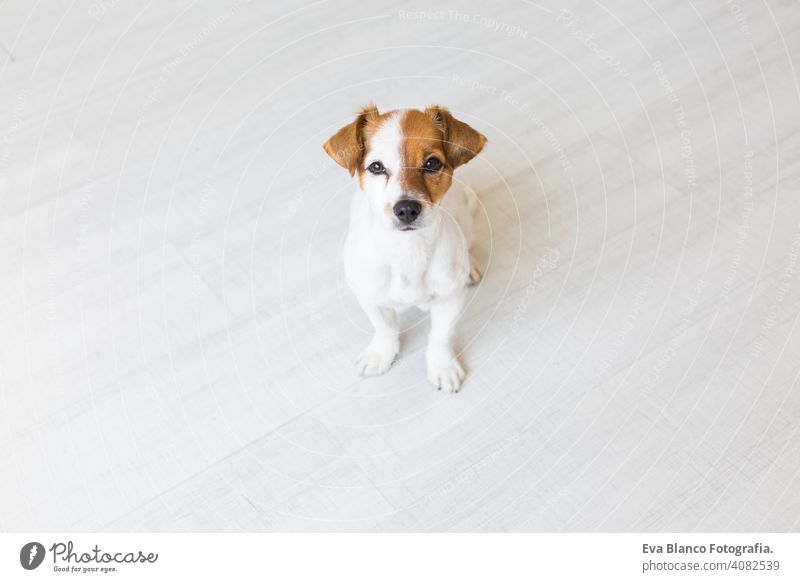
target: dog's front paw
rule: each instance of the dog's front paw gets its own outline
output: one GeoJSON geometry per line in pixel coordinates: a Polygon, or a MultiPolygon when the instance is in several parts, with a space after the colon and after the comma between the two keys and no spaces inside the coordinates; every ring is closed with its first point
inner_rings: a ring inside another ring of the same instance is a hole
{"type": "Polygon", "coordinates": [[[428,354],[427,373],[428,380],[438,389],[453,393],[458,392],[465,377],[465,372],[455,356],[455,355],[449,352],[434,354],[428,354]]]}
{"type": "Polygon", "coordinates": [[[380,345],[373,342],[359,355],[356,361],[356,365],[358,372],[361,376],[371,376],[383,374],[391,367],[398,353],[398,346],[388,344],[380,345]]]}

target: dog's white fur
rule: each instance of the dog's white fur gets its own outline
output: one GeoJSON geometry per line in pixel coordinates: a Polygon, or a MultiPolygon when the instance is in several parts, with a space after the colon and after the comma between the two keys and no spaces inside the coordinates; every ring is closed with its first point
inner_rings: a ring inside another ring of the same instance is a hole
{"type": "Polygon", "coordinates": [[[387,170],[387,176],[364,173],[362,187],[356,190],[351,203],[349,228],[344,249],[344,265],[347,281],[374,328],[373,338],[357,360],[357,370],[364,376],[381,374],[388,370],[398,355],[401,336],[395,313],[413,306],[431,312],[431,328],[426,355],[428,380],[437,387],[452,392],[459,390],[465,374],[453,346],[454,329],[465,302],[467,285],[480,280],[480,272],[469,252],[473,230],[473,216],[477,203],[473,192],[455,178],[449,191],[439,203],[426,208],[420,216],[417,230],[403,231],[390,209],[405,195],[399,179],[403,136],[399,125],[403,112],[399,111],[383,124],[365,145],[363,162],[365,166],[379,159],[387,170]]]}

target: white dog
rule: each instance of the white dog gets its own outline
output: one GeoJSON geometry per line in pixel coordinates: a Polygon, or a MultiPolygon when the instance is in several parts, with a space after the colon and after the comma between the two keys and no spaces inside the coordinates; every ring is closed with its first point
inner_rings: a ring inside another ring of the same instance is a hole
{"type": "Polygon", "coordinates": [[[469,161],[483,149],[487,139],[467,124],[456,119],[445,108],[433,106],[424,110],[394,110],[381,114],[373,104],[362,109],[354,121],[341,129],[324,144],[325,151],[352,175],[358,174],[359,189],[352,198],[349,229],[344,251],[344,264],[347,280],[374,328],[374,337],[357,359],[358,372],[365,376],[383,374],[398,356],[400,331],[396,319],[396,311],[414,306],[431,312],[431,330],[426,354],[428,379],[438,388],[453,392],[459,389],[465,374],[453,347],[454,328],[465,301],[466,286],[480,281],[481,272],[469,253],[473,227],[473,214],[477,205],[474,193],[467,187],[451,187],[453,170],[469,161]]]}

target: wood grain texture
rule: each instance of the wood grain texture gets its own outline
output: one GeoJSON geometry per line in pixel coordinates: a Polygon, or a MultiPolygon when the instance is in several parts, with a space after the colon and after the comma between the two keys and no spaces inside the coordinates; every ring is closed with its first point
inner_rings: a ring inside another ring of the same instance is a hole
{"type": "Polygon", "coordinates": [[[796,531],[800,528],[800,263],[800,11],[795,1],[692,3],[681,0],[582,2],[418,3],[399,10],[394,2],[135,2],[108,0],[34,4],[16,0],[0,4],[0,261],[0,530],[305,531],[796,531]],[[455,175],[476,187],[481,201],[478,254],[487,268],[459,326],[459,343],[470,376],[456,397],[432,390],[424,374],[425,316],[405,313],[402,355],[388,375],[358,379],[353,360],[369,339],[369,325],[343,280],[340,255],[353,183],[323,152],[320,144],[371,99],[384,109],[443,103],[490,138],[485,152],[455,175]]]}

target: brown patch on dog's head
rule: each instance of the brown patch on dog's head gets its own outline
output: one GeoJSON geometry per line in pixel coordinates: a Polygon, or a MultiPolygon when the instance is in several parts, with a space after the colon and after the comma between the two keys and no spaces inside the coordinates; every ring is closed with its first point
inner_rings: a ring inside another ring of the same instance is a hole
{"type": "Polygon", "coordinates": [[[469,161],[482,150],[487,140],[484,136],[466,124],[454,118],[447,109],[432,105],[423,112],[415,110],[407,110],[399,121],[404,141],[401,154],[404,166],[400,178],[404,191],[422,198],[422,202],[439,203],[451,185],[453,170],[469,161]],[[440,165],[436,170],[429,170],[425,164],[432,164],[434,168],[440,165]]]}
{"type": "Polygon", "coordinates": [[[382,117],[374,103],[370,103],[362,108],[353,122],[341,128],[322,145],[330,157],[341,166],[348,170],[351,176],[359,169],[365,150],[365,142],[370,126],[375,125],[382,117]]]}
{"type": "Polygon", "coordinates": [[[401,153],[403,167],[399,177],[403,191],[420,199],[420,202],[436,204],[444,195],[452,183],[452,168],[447,165],[445,152],[442,140],[443,134],[432,119],[424,113],[416,110],[409,110],[400,118],[400,125],[403,138],[401,153]],[[431,172],[424,169],[426,162],[431,159],[438,160],[443,165],[439,171],[431,172]]]}

